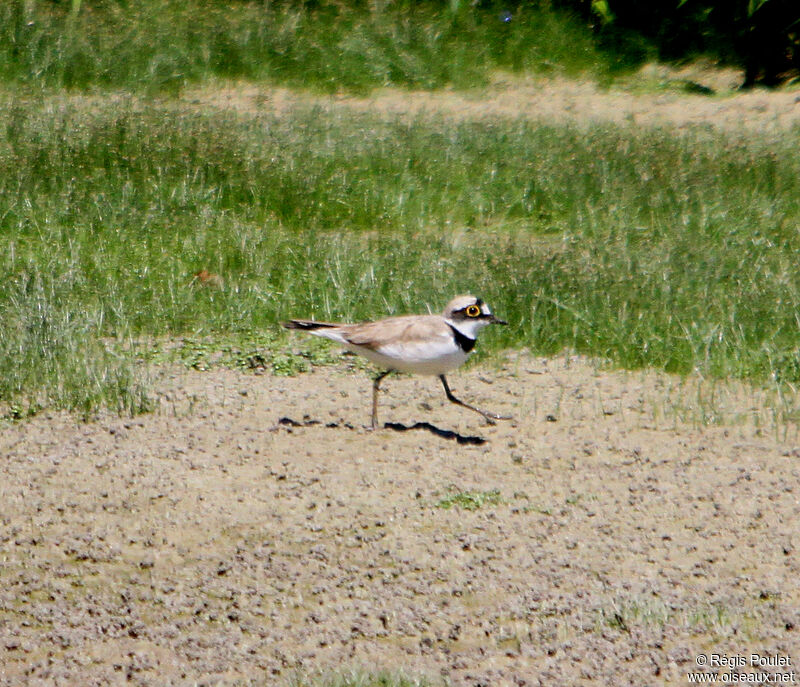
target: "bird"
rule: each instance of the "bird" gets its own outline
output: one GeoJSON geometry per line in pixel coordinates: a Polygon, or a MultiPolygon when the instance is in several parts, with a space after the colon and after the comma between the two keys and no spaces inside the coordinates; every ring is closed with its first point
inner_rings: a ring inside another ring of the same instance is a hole
{"type": "Polygon", "coordinates": [[[490,425],[496,420],[506,420],[511,418],[477,408],[455,397],[448,384],[445,374],[464,363],[475,346],[478,332],[490,324],[505,325],[509,324],[494,315],[483,300],[471,295],[460,295],[450,301],[441,315],[434,314],[397,316],[363,323],[331,323],[312,320],[294,319],[280,323],[284,328],[303,331],[335,341],[350,351],[362,355],[383,370],[373,378],[373,390],[371,424],[373,430],[378,428],[378,394],[381,381],[392,372],[401,372],[437,376],[441,382],[448,400],[453,403],[482,415],[490,425]]]}

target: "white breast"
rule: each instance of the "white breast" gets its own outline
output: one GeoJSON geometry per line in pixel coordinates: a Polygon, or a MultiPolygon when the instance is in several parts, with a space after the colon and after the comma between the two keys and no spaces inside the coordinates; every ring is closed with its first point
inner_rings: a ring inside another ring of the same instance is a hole
{"type": "Polygon", "coordinates": [[[362,355],[380,367],[403,372],[428,375],[441,375],[462,365],[466,360],[468,356],[454,341],[445,339],[428,342],[421,341],[388,344],[376,349],[348,345],[347,348],[362,355]]]}

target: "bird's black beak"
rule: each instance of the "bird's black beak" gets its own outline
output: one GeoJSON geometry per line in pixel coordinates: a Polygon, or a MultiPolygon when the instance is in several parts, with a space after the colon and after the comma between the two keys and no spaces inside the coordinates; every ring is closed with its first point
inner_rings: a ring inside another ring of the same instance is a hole
{"type": "Polygon", "coordinates": [[[491,324],[508,325],[508,322],[507,322],[497,317],[493,314],[489,316],[489,323],[491,324]]]}

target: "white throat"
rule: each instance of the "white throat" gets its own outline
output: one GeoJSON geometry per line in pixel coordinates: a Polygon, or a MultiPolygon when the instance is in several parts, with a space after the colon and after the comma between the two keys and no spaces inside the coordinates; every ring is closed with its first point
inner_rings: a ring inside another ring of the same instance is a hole
{"type": "Polygon", "coordinates": [[[488,322],[479,319],[469,320],[461,320],[456,322],[451,319],[447,319],[446,321],[463,335],[472,340],[476,340],[478,332],[485,326],[487,326],[488,322]]]}

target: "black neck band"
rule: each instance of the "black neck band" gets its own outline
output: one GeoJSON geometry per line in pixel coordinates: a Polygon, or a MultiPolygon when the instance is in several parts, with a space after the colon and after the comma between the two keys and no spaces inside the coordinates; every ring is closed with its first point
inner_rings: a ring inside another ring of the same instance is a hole
{"type": "Polygon", "coordinates": [[[471,338],[462,333],[462,332],[452,325],[448,323],[448,325],[451,329],[453,333],[455,341],[460,348],[466,353],[469,353],[474,347],[476,343],[476,339],[471,338]]]}

